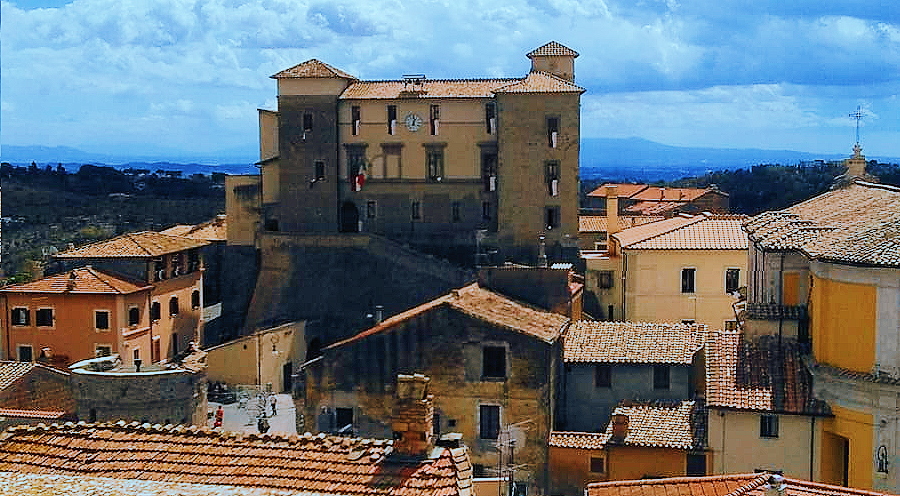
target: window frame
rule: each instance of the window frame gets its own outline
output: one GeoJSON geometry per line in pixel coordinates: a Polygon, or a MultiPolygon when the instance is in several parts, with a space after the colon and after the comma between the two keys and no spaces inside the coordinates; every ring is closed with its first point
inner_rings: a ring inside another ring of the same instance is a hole
{"type": "Polygon", "coordinates": [[[668,365],[658,364],[653,366],[653,387],[654,391],[671,390],[671,367],[668,365]]]}
{"type": "Polygon", "coordinates": [[[38,307],[35,312],[35,327],[51,328],[55,328],[55,314],[54,307],[38,307]],[[42,312],[46,312],[49,311],[50,319],[49,324],[41,324],[41,318],[42,312]]]}
{"type": "Polygon", "coordinates": [[[445,161],[443,146],[430,146],[426,145],[425,155],[426,161],[426,180],[430,182],[440,182],[443,180],[445,161]]]}
{"type": "Polygon", "coordinates": [[[19,306],[13,307],[10,311],[10,325],[13,327],[31,327],[31,315],[30,308],[26,306],[19,306]],[[17,309],[25,312],[18,312],[25,317],[18,322],[15,317],[17,309]]]}
{"type": "Polygon", "coordinates": [[[509,374],[508,365],[508,347],[502,344],[498,344],[484,343],[481,348],[481,377],[482,381],[503,381],[507,379],[509,374]],[[502,374],[498,374],[502,366],[502,374]],[[503,363],[495,363],[500,360],[503,363]],[[495,353],[497,355],[488,356],[495,353]]]}
{"type": "Polygon", "coordinates": [[[429,109],[430,135],[435,136],[439,136],[440,118],[440,104],[432,104],[429,109]]]}
{"type": "Polygon", "coordinates": [[[361,119],[361,108],[359,105],[351,106],[351,135],[356,136],[360,135],[361,119]]]}
{"type": "Polygon", "coordinates": [[[94,343],[95,357],[100,357],[111,356],[113,352],[113,348],[111,344],[101,343],[94,343]],[[101,349],[105,349],[107,353],[103,354],[98,353],[101,349]]]}
{"type": "Polygon", "coordinates": [[[732,294],[738,291],[740,287],[740,267],[727,267],[725,270],[725,274],[724,289],[726,294],[732,294]],[[736,273],[736,277],[732,284],[734,285],[733,289],[729,289],[729,277],[731,273],[736,273]]]}
{"type": "Polygon", "coordinates": [[[491,221],[493,217],[492,212],[493,214],[492,206],[490,201],[482,201],[482,221],[491,221]]]}
{"type": "Polygon", "coordinates": [[[397,105],[386,105],[386,112],[387,134],[390,135],[396,135],[397,129],[397,105]]]}
{"type": "Polygon", "coordinates": [[[559,197],[559,185],[561,172],[559,160],[549,160],[545,162],[545,180],[547,188],[547,192],[550,197],[559,197]]]}
{"type": "Polygon", "coordinates": [[[594,364],[594,388],[612,388],[612,368],[610,364],[594,364]]]}
{"type": "Polygon", "coordinates": [[[107,332],[111,330],[111,312],[106,309],[94,309],[94,327],[95,331],[102,332],[107,332]],[[105,314],[106,323],[106,327],[102,327],[98,324],[100,324],[99,318],[101,314],[105,314]]]}
{"type": "Polygon", "coordinates": [[[497,440],[502,429],[502,406],[494,403],[479,403],[477,412],[478,418],[478,440],[497,440]],[[485,413],[492,412],[489,416],[485,413]],[[491,424],[487,424],[488,420],[491,424]]]}
{"type": "Polygon", "coordinates": [[[606,456],[595,456],[592,454],[589,458],[589,473],[604,474],[606,473],[606,456]],[[598,467],[600,470],[596,470],[598,467]]]}
{"type": "Polygon", "coordinates": [[[29,344],[18,344],[16,348],[17,352],[16,356],[18,361],[23,362],[27,361],[29,362],[34,361],[34,349],[33,345],[29,344]],[[30,360],[23,360],[22,353],[22,349],[27,349],[30,356],[30,360]]]}
{"type": "Polygon", "coordinates": [[[547,138],[549,147],[554,149],[558,147],[558,142],[560,131],[560,116],[547,116],[546,118],[547,138]]]}
{"type": "Polygon", "coordinates": [[[304,136],[305,138],[305,134],[313,130],[313,113],[309,111],[304,111],[302,118],[302,125],[304,136]]]}
{"type": "Polygon", "coordinates": [[[141,314],[140,307],[135,305],[131,305],[128,309],[128,324],[131,328],[140,324],[141,318],[141,314]],[[137,312],[137,318],[135,319],[131,318],[134,316],[134,312],[137,312]]]}
{"type": "Polygon", "coordinates": [[[545,214],[545,225],[547,230],[550,230],[559,228],[561,224],[561,215],[559,206],[546,206],[544,214],[545,214]]]}
{"type": "Polygon", "coordinates": [[[194,289],[191,293],[191,309],[195,310],[202,307],[202,301],[201,294],[199,289],[194,289]]]}
{"type": "Polygon", "coordinates": [[[171,296],[169,300],[168,309],[170,316],[177,316],[180,312],[180,304],[179,300],[177,296],[171,296]]]}
{"type": "Polygon", "coordinates": [[[760,438],[769,439],[777,439],[779,436],[779,420],[778,415],[772,414],[760,414],[760,438]]]}
{"type": "Polygon", "coordinates": [[[697,270],[696,267],[682,267],[680,274],[680,284],[681,294],[696,294],[696,274],[697,270]],[[686,279],[686,274],[690,274],[690,280],[686,279]]]}
{"type": "Polygon", "coordinates": [[[487,134],[492,135],[496,134],[497,128],[497,109],[496,102],[491,101],[485,103],[485,118],[486,130],[487,134]]]}
{"type": "Polygon", "coordinates": [[[150,306],[149,317],[152,323],[161,320],[161,303],[157,300],[152,301],[150,306]]]}
{"type": "Polygon", "coordinates": [[[325,160],[320,159],[316,159],[313,163],[314,173],[314,178],[315,182],[320,182],[326,180],[326,164],[325,160]]]}
{"type": "Polygon", "coordinates": [[[483,151],[481,154],[481,165],[483,186],[485,192],[493,192],[497,191],[497,186],[498,154],[494,151],[483,151]]]}

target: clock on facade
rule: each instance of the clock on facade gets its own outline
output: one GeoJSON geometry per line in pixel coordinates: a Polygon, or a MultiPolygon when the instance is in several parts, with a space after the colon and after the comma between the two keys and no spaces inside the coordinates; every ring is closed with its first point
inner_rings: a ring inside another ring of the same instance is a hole
{"type": "Polygon", "coordinates": [[[408,113],[405,118],[405,124],[408,129],[413,132],[417,131],[421,127],[423,123],[422,118],[418,115],[414,113],[408,113]]]}

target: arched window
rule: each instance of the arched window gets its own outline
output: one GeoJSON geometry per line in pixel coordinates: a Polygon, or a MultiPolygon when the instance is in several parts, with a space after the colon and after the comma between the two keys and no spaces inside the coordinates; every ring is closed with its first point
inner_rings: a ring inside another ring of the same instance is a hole
{"type": "Polygon", "coordinates": [[[191,295],[191,305],[193,309],[195,309],[200,308],[201,304],[201,301],[200,294],[199,290],[194,290],[191,295]]]}
{"type": "Polygon", "coordinates": [[[177,315],[179,312],[179,305],[178,298],[173,296],[170,300],[169,303],[169,311],[170,315],[177,315]]]}

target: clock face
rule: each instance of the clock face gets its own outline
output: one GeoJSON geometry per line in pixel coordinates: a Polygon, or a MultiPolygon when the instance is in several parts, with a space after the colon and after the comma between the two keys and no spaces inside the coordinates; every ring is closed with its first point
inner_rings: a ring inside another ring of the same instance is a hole
{"type": "Polygon", "coordinates": [[[408,113],[405,118],[405,124],[408,129],[413,132],[417,131],[422,125],[423,121],[421,117],[414,113],[408,113]]]}

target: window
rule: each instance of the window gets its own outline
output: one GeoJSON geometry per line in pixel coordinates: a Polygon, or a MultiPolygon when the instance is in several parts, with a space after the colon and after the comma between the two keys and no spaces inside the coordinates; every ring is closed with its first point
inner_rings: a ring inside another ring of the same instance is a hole
{"type": "Polygon", "coordinates": [[[724,321],[724,330],[727,331],[734,331],[738,330],[738,324],[736,320],[728,320],[724,321]]]}
{"type": "Polygon", "coordinates": [[[159,336],[155,336],[152,342],[151,351],[151,361],[155,363],[156,362],[160,361],[161,357],[161,348],[159,336]]]}
{"type": "Polygon", "coordinates": [[[338,431],[345,432],[352,429],[353,421],[353,408],[340,407],[335,409],[335,416],[336,420],[335,429],[338,431]]]}
{"type": "Polygon", "coordinates": [[[611,366],[607,364],[595,364],[595,387],[600,388],[611,388],[611,366]]]}
{"type": "Polygon", "coordinates": [[[421,205],[420,201],[412,201],[411,204],[411,220],[421,220],[421,205]]]}
{"type": "Polygon", "coordinates": [[[497,439],[500,431],[500,406],[496,405],[479,405],[479,435],[480,439],[497,439]]]}
{"type": "Polygon", "coordinates": [[[178,298],[174,296],[170,298],[169,305],[169,314],[173,316],[178,314],[179,312],[179,305],[178,298]]]}
{"type": "Polygon", "coordinates": [[[687,456],[687,476],[706,476],[706,457],[704,453],[689,454],[687,456]]]}
{"type": "Polygon", "coordinates": [[[491,202],[484,201],[486,202],[482,202],[482,220],[488,221],[492,219],[492,213],[491,202]]]}
{"type": "Polygon", "coordinates": [[[657,365],[653,367],[653,386],[655,390],[666,390],[670,388],[670,370],[669,366],[663,365],[657,365]]]}
{"type": "Polygon", "coordinates": [[[171,255],[171,271],[172,277],[177,277],[182,275],[182,258],[180,253],[176,253],[171,255]]]}
{"type": "Polygon", "coordinates": [[[461,207],[460,202],[452,202],[451,207],[451,216],[453,222],[461,222],[461,207]]]}
{"type": "Polygon", "coordinates": [[[26,326],[30,325],[30,313],[28,308],[22,307],[16,307],[11,310],[11,325],[16,326],[26,326]]]}
{"type": "Polygon", "coordinates": [[[191,305],[192,309],[197,309],[201,307],[201,302],[200,291],[198,290],[193,290],[191,294],[191,305]]]}
{"type": "Polygon", "coordinates": [[[740,273],[740,268],[727,268],[725,276],[725,292],[729,294],[737,292],[739,287],[740,273]]]}
{"type": "Polygon", "coordinates": [[[39,327],[53,327],[54,322],[53,309],[51,308],[41,308],[36,311],[36,325],[39,327]]]}
{"type": "Polygon", "coordinates": [[[95,356],[100,357],[110,356],[112,353],[112,347],[109,345],[95,345],[95,356]]]}
{"type": "Polygon", "coordinates": [[[546,123],[547,121],[547,129],[548,145],[552,148],[557,148],[558,141],[559,127],[559,117],[548,117],[546,123]]]}
{"type": "Polygon", "coordinates": [[[427,179],[431,181],[441,181],[443,175],[444,157],[442,148],[431,147],[426,150],[426,161],[427,179]]]}
{"type": "Polygon", "coordinates": [[[498,379],[497,378],[503,379],[506,378],[506,348],[503,346],[483,346],[482,378],[498,379]]]}
{"type": "Polygon", "coordinates": [[[590,472],[595,473],[605,473],[605,457],[590,457],[590,472]]]}
{"type": "Polygon", "coordinates": [[[18,355],[18,361],[28,362],[33,361],[33,351],[31,345],[20,345],[17,347],[18,355]]]}
{"type": "Polygon", "coordinates": [[[769,438],[778,438],[778,417],[775,415],[760,415],[760,437],[769,438]]]}
{"type": "Polygon", "coordinates": [[[439,134],[440,109],[440,105],[430,105],[430,134],[435,136],[439,134]]]}
{"type": "Polygon", "coordinates": [[[682,319],[681,322],[682,324],[691,325],[695,324],[695,319],[682,319]]]}
{"type": "Polygon", "coordinates": [[[95,311],[95,329],[100,330],[109,330],[110,326],[109,311],[103,310],[95,311]]]}
{"type": "Polygon", "coordinates": [[[369,219],[375,219],[377,211],[376,204],[376,200],[368,200],[366,203],[366,217],[369,219]]]}
{"type": "Polygon", "coordinates": [[[545,163],[545,179],[548,190],[548,194],[553,197],[558,196],[559,192],[560,166],[559,161],[549,161],[545,163]]]}
{"type": "Polygon", "coordinates": [[[160,281],[166,279],[166,275],[165,264],[164,260],[161,256],[160,258],[154,259],[153,279],[155,282],[160,281]]]}
{"type": "Polygon", "coordinates": [[[201,268],[200,258],[200,254],[198,249],[190,249],[188,252],[188,272],[195,272],[201,268]]]}
{"type": "Polygon", "coordinates": [[[130,307],[128,313],[128,320],[129,326],[137,326],[140,322],[140,309],[137,307],[130,307]]]}
{"type": "Polygon", "coordinates": [[[496,134],[496,104],[493,102],[489,102],[485,104],[485,116],[486,130],[488,134],[496,134]]]}
{"type": "Polygon", "coordinates": [[[484,464],[473,464],[473,477],[478,478],[488,477],[488,473],[484,464]]]}
{"type": "Polygon", "coordinates": [[[313,127],[313,114],[309,112],[305,112],[303,115],[303,126],[304,134],[307,132],[312,131],[313,127]]]}
{"type": "Polygon", "coordinates": [[[599,288],[604,289],[608,289],[613,288],[614,284],[614,271],[599,271],[597,275],[597,283],[599,288]]]}
{"type": "Polygon", "coordinates": [[[132,352],[133,354],[133,360],[136,361],[141,359],[140,350],[139,348],[134,348],[132,352]]]}
{"type": "Polygon", "coordinates": [[[493,152],[482,154],[482,178],[484,185],[484,190],[487,192],[492,192],[497,190],[497,154],[493,152]]]}
{"type": "Polygon", "coordinates": [[[348,180],[351,186],[351,191],[360,191],[365,183],[367,173],[366,168],[365,148],[360,146],[347,146],[347,152],[348,180]]]}
{"type": "Polygon", "coordinates": [[[397,109],[396,105],[387,105],[387,133],[390,135],[394,135],[396,132],[397,118],[397,109]]]}
{"type": "Polygon", "coordinates": [[[150,319],[155,321],[156,320],[160,320],[161,316],[161,304],[155,300],[151,305],[150,312],[150,319]]]}
{"type": "Polygon", "coordinates": [[[558,228],[560,224],[560,211],[559,207],[547,207],[545,211],[545,223],[548,230],[558,228]]]}
{"type": "Polygon", "coordinates": [[[325,175],[325,162],[322,160],[315,160],[314,163],[314,173],[316,182],[325,180],[326,176],[325,175]]]}
{"type": "Polygon", "coordinates": [[[681,293],[695,293],[695,280],[696,268],[683,268],[681,272],[681,293]]]}
{"type": "Polygon", "coordinates": [[[361,115],[360,106],[351,106],[351,116],[352,128],[351,133],[355,136],[360,134],[361,115]]]}

